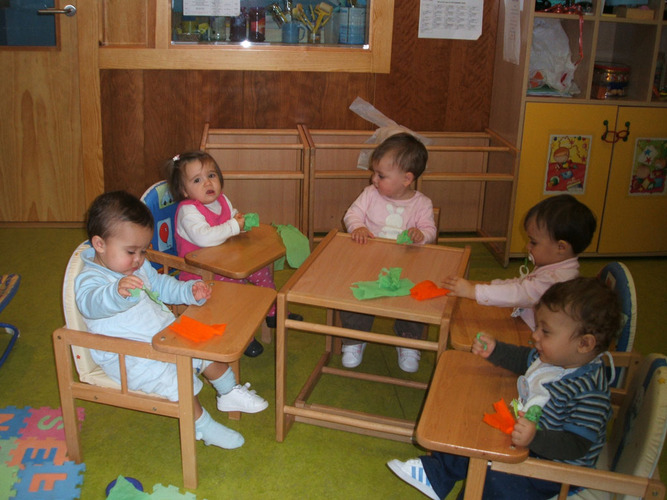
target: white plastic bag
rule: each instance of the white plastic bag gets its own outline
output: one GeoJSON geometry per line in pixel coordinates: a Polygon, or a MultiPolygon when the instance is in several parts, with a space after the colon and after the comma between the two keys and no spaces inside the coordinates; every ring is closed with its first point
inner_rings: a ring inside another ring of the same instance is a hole
{"type": "MultiPolygon", "coordinates": [[[[431,144],[431,140],[398,124],[394,121],[387,117],[364,99],[357,97],[349,107],[350,110],[379,127],[371,137],[365,142],[369,144],[380,144],[387,138],[395,134],[403,132],[409,133],[426,145],[431,144]]],[[[370,157],[372,154],[372,150],[362,150],[358,159],[357,168],[369,170],[370,157]]]]}
{"type": "Polygon", "coordinates": [[[576,94],[580,92],[573,80],[576,65],[572,62],[568,36],[563,29],[559,19],[547,19],[539,18],[534,21],[533,37],[529,67],[529,88],[536,88],[545,84],[561,93],[576,94]]]}

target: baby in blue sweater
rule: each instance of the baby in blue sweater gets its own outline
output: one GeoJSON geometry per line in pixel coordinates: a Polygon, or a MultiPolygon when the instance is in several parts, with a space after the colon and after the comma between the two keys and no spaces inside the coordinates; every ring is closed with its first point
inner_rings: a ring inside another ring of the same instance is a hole
{"type": "MultiPolygon", "coordinates": [[[[158,274],[144,256],[152,238],[154,223],[150,210],[137,198],[122,190],[101,195],[94,200],[88,212],[87,231],[92,247],[82,253],[83,269],[75,281],[76,302],[90,332],[150,343],[153,336],[173,322],[176,318],[161,302],[176,304],[203,304],[211,295],[211,290],[203,281],[195,280],[182,282],[169,275],[158,274]],[[147,292],[158,293],[159,300],[154,300],[147,292]]],[[[245,440],[239,433],[216,422],[200,404],[197,396],[203,385],[198,373],[206,377],[218,393],[217,406],[220,411],[236,411],[255,413],[268,408],[268,402],[249,389],[250,384],[239,385],[232,370],[227,363],[193,359],[195,406],[195,436],[206,444],[231,449],[241,447],[245,440]]],[[[155,393],[174,401],[178,400],[176,364],[128,356],[126,363],[129,389],[155,393]]],[[[118,356],[113,353],[91,350],[92,358],[112,380],[120,381],[118,356]]]]}

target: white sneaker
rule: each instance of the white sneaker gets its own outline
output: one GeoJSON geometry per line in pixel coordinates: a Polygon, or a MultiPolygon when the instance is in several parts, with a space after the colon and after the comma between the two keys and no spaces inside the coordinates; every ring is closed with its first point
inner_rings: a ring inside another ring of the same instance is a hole
{"type": "Polygon", "coordinates": [[[408,460],[405,463],[395,459],[387,463],[387,466],[402,480],[414,487],[433,500],[440,500],[432,486],[423,467],[421,460],[417,458],[408,460]]]}
{"type": "Polygon", "coordinates": [[[262,411],[268,407],[268,402],[258,395],[255,390],[249,390],[250,382],[243,385],[236,385],[228,394],[217,396],[217,406],[218,410],[223,412],[238,411],[246,413],[256,413],[262,411]]]}
{"type": "Polygon", "coordinates": [[[342,365],[347,368],[354,368],[360,365],[363,359],[363,355],[366,345],[365,341],[364,343],[345,345],[347,344],[342,344],[342,365]]]}
{"type": "Polygon", "coordinates": [[[417,372],[419,368],[419,363],[421,355],[420,351],[418,350],[407,348],[397,347],[398,355],[398,364],[401,369],[406,372],[411,373],[417,372]]]}

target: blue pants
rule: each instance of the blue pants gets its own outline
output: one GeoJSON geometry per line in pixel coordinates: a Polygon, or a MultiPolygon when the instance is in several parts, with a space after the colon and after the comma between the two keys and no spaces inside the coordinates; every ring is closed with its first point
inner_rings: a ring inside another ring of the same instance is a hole
{"type": "MultiPolygon", "coordinates": [[[[548,499],[559,493],[561,484],[498,472],[487,469],[483,493],[483,500],[537,500],[548,499]]],[[[453,488],[456,482],[466,478],[470,458],[438,452],[434,452],[429,456],[421,456],[420,458],[432,487],[440,498],[445,498],[453,488]]]]}

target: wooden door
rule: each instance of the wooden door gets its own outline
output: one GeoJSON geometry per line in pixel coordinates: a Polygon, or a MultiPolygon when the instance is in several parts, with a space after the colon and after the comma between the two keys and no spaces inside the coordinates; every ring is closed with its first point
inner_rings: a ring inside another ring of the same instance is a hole
{"type": "MultiPolygon", "coordinates": [[[[572,136],[574,141],[579,137],[589,137],[586,155],[588,159],[582,191],[575,189],[567,191],[589,207],[597,217],[598,228],[586,252],[596,252],[604,208],[608,175],[613,145],[600,139],[605,129],[603,123],[607,121],[610,130],[615,130],[616,106],[609,106],[556,103],[527,103],[523,128],[521,156],[510,251],[514,255],[525,255],[526,236],[523,227],[523,220],[528,210],[534,205],[548,196],[560,193],[550,186],[549,191],[546,186],[550,179],[547,173],[547,164],[550,160],[552,144],[554,137],[572,136]]],[[[584,167],[575,164],[571,168],[581,172],[584,167]]]]}
{"type": "MultiPolygon", "coordinates": [[[[3,75],[0,79],[0,115],[3,121],[0,131],[0,185],[2,189],[0,200],[0,222],[20,222],[83,221],[86,206],[82,158],[77,23],[77,16],[55,15],[56,29],[56,47],[0,47],[0,65],[3,75]]],[[[68,4],[77,5],[75,0],[55,0],[55,7],[62,9],[68,4]]]]}
{"type": "Polygon", "coordinates": [[[628,141],[619,140],[614,147],[598,251],[602,254],[623,254],[628,253],[647,254],[667,252],[667,229],[665,225],[665,215],[667,211],[667,188],[664,184],[666,167],[665,163],[667,136],[667,112],[664,108],[620,107],[617,120],[617,129],[621,130],[629,128],[628,141]]]}

